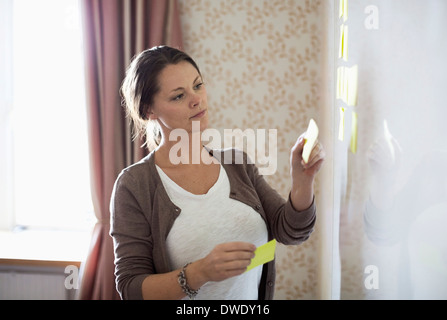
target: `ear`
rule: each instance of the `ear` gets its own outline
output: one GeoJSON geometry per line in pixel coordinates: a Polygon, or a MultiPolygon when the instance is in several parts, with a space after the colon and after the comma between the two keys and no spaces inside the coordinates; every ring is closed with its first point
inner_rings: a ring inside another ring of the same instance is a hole
{"type": "Polygon", "coordinates": [[[147,114],[147,119],[152,120],[157,120],[158,118],[156,114],[151,111],[148,111],[147,114]]]}

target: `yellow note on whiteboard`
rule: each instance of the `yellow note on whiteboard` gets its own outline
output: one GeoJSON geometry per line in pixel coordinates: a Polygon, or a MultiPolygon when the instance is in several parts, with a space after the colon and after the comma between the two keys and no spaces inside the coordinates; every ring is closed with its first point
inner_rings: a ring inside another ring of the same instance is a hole
{"type": "Polygon", "coordinates": [[[350,68],[349,67],[348,78],[348,85],[346,99],[345,103],[346,102],[348,106],[356,106],[358,102],[358,65],[355,65],[350,68]]]}
{"type": "Polygon", "coordinates": [[[275,256],[276,244],[276,240],[274,239],[269,242],[259,247],[255,250],[255,256],[252,260],[246,271],[250,271],[252,269],[256,267],[264,264],[273,260],[275,256]]]}
{"type": "Polygon", "coordinates": [[[343,58],[344,61],[348,61],[348,40],[349,30],[347,25],[341,25],[340,30],[340,39],[339,58],[343,58]]]}
{"type": "Polygon", "coordinates": [[[342,20],[345,21],[348,19],[348,0],[340,0],[339,5],[339,17],[344,19],[342,20]]]}
{"type": "Polygon", "coordinates": [[[305,163],[308,163],[311,152],[316,143],[318,137],[319,131],[318,127],[316,123],[312,118],[309,123],[308,128],[306,132],[304,137],[305,141],[304,147],[303,148],[302,157],[305,163]]]}

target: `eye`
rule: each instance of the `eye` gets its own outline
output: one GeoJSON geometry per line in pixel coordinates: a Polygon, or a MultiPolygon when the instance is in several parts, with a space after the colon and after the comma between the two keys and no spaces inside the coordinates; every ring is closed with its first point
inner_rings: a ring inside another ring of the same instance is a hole
{"type": "Polygon", "coordinates": [[[184,96],[184,94],[180,94],[172,98],[172,101],[177,101],[181,100],[184,96]]]}
{"type": "Polygon", "coordinates": [[[198,90],[202,88],[203,84],[202,82],[198,84],[194,87],[194,90],[198,90]]]}

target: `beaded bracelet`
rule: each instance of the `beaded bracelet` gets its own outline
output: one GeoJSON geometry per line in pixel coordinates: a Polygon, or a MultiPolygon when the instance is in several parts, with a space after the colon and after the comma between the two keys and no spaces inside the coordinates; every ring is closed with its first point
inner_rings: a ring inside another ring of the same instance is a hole
{"type": "Polygon", "coordinates": [[[194,300],[195,297],[198,293],[199,289],[197,290],[195,290],[191,289],[187,283],[187,281],[185,273],[186,267],[191,263],[188,263],[184,265],[178,276],[178,282],[181,287],[183,292],[191,299],[189,300],[194,300]]]}

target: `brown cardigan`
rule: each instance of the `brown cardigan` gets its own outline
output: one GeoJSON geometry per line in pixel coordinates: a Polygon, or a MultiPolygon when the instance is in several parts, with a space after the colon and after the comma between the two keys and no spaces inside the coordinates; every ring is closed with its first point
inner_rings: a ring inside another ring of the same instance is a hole
{"type": "MultiPolygon", "coordinates": [[[[152,152],[139,162],[123,170],[118,177],[115,183],[110,204],[111,216],[111,225],[110,234],[113,238],[115,254],[115,272],[117,289],[122,299],[142,299],[142,281],[151,274],[166,273],[172,271],[167,253],[166,238],[176,218],[181,212],[180,208],[173,204],[165,190],[155,166],[154,153],[152,152]]],[[[307,210],[299,212],[293,208],[289,197],[288,202],[268,185],[254,164],[247,163],[247,155],[231,148],[224,151],[211,151],[210,153],[218,159],[227,159],[222,156],[232,151],[232,159],[243,159],[243,164],[224,164],[228,161],[221,161],[229,179],[230,185],[230,198],[240,201],[254,208],[262,216],[267,226],[269,240],[275,239],[279,242],[287,245],[298,244],[308,239],[314,228],[316,216],[316,209],[314,201],[307,210]]],[[[264,264],[262,277],[259,289],[259,300],[265,300],[273,299],[275,279],[275,261],[264,264]]]]}

